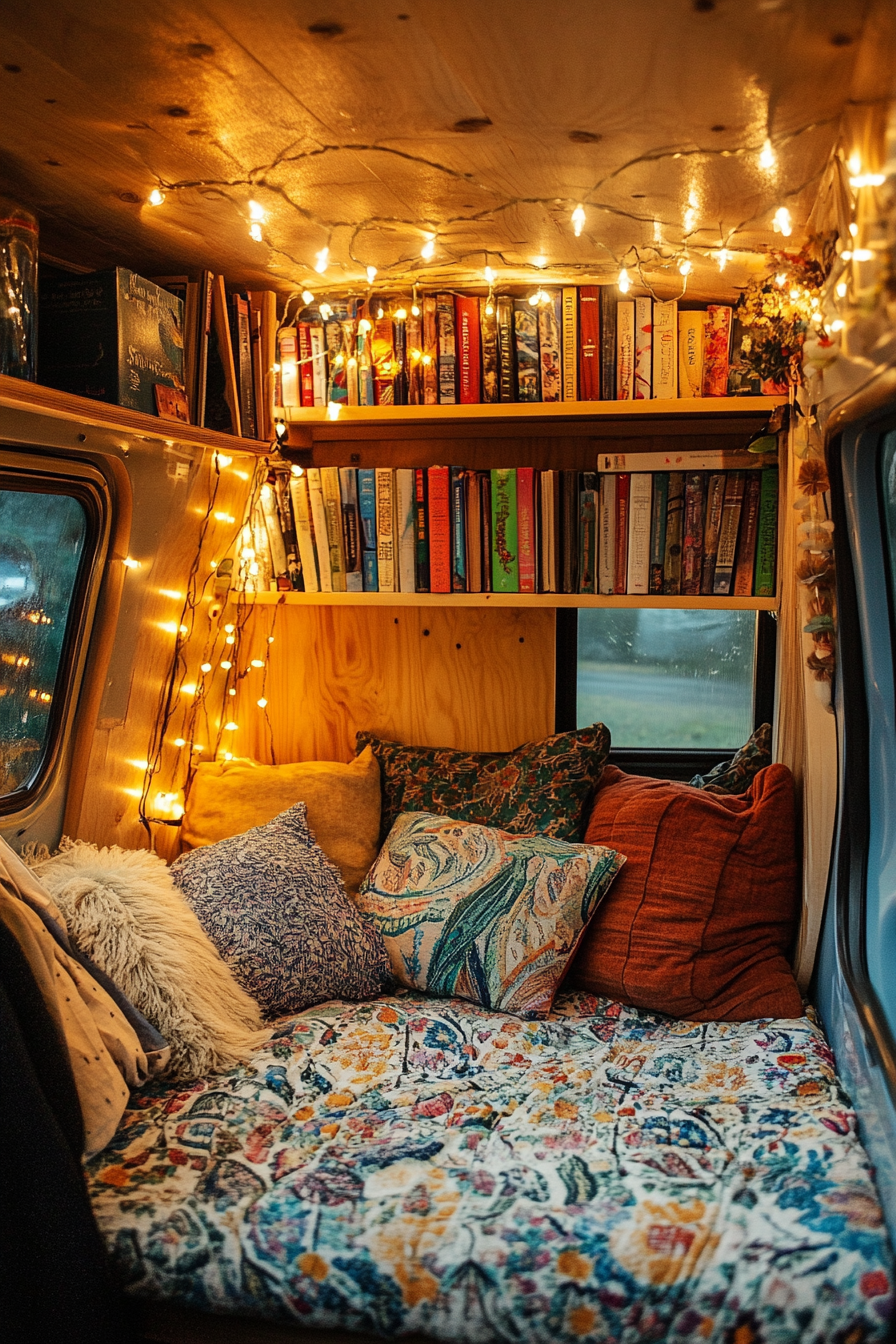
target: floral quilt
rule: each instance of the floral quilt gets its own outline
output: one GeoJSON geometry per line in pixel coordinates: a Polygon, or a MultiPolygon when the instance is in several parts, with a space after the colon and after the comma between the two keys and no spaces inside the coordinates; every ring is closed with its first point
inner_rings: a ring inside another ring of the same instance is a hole
{"type": "Polygon", "coordinates": [[[211,1310],[397,1335],[420,1332],[441,1340],[571,1343],[575,1341],[859,1344],[885,1338],[891,1305],[891,1255],[868,1161],[822,1033],[807,1019],[719,1025],[680,1022],[581,994],[561,995],[549,1020],[529,1022],[455,1000],[438,1000],[407,992],[361,1004],[329,1003],[279,1023],[250,1065],[174,1091],[155,1084],[135,1096],[113,1143],[87,1167],[94,1208],[119,1276],[134,1294],[211,1310]]]}

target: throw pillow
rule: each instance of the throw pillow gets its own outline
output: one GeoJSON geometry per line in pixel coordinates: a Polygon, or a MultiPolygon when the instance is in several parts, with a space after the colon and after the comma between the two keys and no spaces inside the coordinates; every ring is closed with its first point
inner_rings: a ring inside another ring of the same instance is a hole
{"type": "Polygon", "coordinates": [[[64,841],[60,854],[31,864],[63,914],[71,939],[116,983],[168,1042],[172,1054],[163,1075],[184,1080],[229,1069],[246,1059],[263,1038],[258,1007],[238,985],[178,891],[163,860],[146,850],[129,851],[113,846],[101,849],[85,843],[64,841]]]}
{"type": "Polygon", "coordinates": [[[571,971],[572,985],[643,1008],[697,1021],[799,1017],[802,1012],[801,997],[786,957],[797,928],[798,898],[793,777],[784,765],[772,765],[759,773],[743,796],[714,794],[683,783],[632,776],[608,766],[588,824],[586,842],[612,846],[627,854],[626,866],[589,927],[571,971]]]}
{"type": "Polygon", "coordinates": [[[744,793],[758,773],[772,763],[771,748],[772,725],[766,723],[757,728],[743,747],[729,760],[718,764],[705,775],[696,775],[690,781],[691,786],[715,792],[735,795],[744,793]]]}
{"type": "Polygon", "coordinates": [[[572,841],[580,841],[589,805],[610,748],[610,734],[602,723],[552,736],[505,753],[466,752],[453,749],[417,747],[381,739],[368,732],[357,733],[358,750],[370,746],[380,765],[382,782],[381,841],[388,835],[397,817],[404,812],[426,812],[491,826],[519,834],[541,834],[572,841]]]}
{"type": "Polygon", "coordinates": [[[539,834],[526,836],[424,813],[408,813],[399,817],[358,896],[359,907],[371,915],[384,937],[395,977],[404,985],[437,995],[462,997],[491,1008],[530,1018],[545,1016],[589,920],[625,858],[605,847],[572,844],[539,834]]]}
{"type": "Polygon", "coordinates": [[[246,759],[211,762],[198,766],[189,792],[181,832],[182,842],[190,849],[212,844],[268,822],[299,801],[306,803],[308,824],[323,852],[340,868],[347,890],[354,894],[377,854],[380,824],[380,771],[372,752],[368,748],[349,763],[318,761],[269,766],[246,759]]]}
{"type": "Polygon", "coordinates": [[[265,825],[181,856],[172,867],[172,875],[201,923],[242,986],[258,1001],[266,1018],[296,1013],[308,1006],[331,999],[366,999],[380,992],[389,966],[381,937],[356,910],[346,894],[338,869],[329,861],[309,831],[305,803],[299,802],[265,825]]]}

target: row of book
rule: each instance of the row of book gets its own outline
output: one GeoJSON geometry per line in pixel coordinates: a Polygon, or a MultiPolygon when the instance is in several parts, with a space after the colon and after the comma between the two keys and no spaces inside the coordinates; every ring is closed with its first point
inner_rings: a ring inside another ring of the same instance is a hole
{"type": "Polygon", "coordinates": [[[473,470],[458,467],[273,469],[261,493],[253,534],[254,576],[243,575],[244,586],[330,592],[662,594],[688,596],[774,596],[775,590],[778,474],[775,466],[664,471],[628,470],[627,464],[650,465],[643,454],[626,459],[604,454],[599,472],[524,468],[473,470]],[[266,530],[270,553],[264,554],[266,530]]]}
{"type": "Polygon", "coordinates": [[[536,302],[504,295],[481,297],[444,293],[426,296],[410,308],[398,307],[388,314],[380,302],[344,300],[303,309],[296,325],[281,326],[278,337],[277,405],[285,408],[323,406],[329,403],[368,406],[385,404],[420,405],[711,397],[760,392],[759,382],[731,360],[734,309],[725,305],[680,309],[677,300],[661,302],[645,297],[618,300],[616,286],[584,286],[538,291],[536,302]]]}

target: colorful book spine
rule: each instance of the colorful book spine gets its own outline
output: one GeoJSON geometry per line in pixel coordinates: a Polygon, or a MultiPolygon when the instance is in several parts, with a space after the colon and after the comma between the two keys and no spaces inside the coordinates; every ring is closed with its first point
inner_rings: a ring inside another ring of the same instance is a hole
{"type": "Polygon", "coordinates": [[[597,493],[593,485],[595,478],[593,474],[587,474],[589,478],[588,486],[580,491],[579,500],[579,545],[578,592],[587,594],[594,593],[596,589],[597,535],[597,493]]]}
{"type": "Polygon", "coordinates": [[[580,287],[578,292],[579,302],[579,328],[580,336],[578,354],[579,400],[600,400],[600,287],[588,285],[580,287]]]}
{"type": "Polygon", "coordinates": [[[428,507],[430,571],[430,592],[435,593],[448,593],[452,591],[451,574],[451,517],[449,467],[430,467],[428,471],[428,507]]]}
{"type": "Polygon", "coordinates": [[[686,473],[682,552],[681,592],[683,596],[699,596],[701,589],[705,516],[704,477],[700,472],[686,473]]]}
{"type": "Polygon", "coordinates": [[[732,318],[732,309],[725,305],[709,305],[705,317],[706,328],[702,394],[706,396],[726,396],[728,391],[732,318]]]}
{"type": "MultiPolygon", "coordinates": [[[[367,350],[367,336],[370,326],[366,319],[361,319],[366,324],[361,330],[361,322],[357,323],[353,320],[343,322],[343,338],[346,352],[345,375],[348,405],[360,405],[360,398],[358,366],[358,345],[360,336],[366,359],[370,359],[367,350]]],[[[365,380],[364,396],[368,395],[365,380]]]]}
{"type": "Polygon", "coordinates": [[[283,407],[296,407],[301,405],[298,375],[298,349],[296,327],[282,327],[277,334],[278,359],[280,366],[280,384],[283,407]]]}
{"type": "Polygon", "coordinates": [[[322,467],[321,472],[321,481],[329,544],[331,578],[334,592],[346,592],[346,569],[342,525],[342,501],[338,467],[322,467]]]}
{"type": "Polygon", "coordinates": [[[411,312],[407,318],[406,327],[408,393],[408,405],[424,405],[423,362],[423,327],[422,314],[418,307],[418,313],[411,312]]]}
{"type": "Polygon", "coordinates": [[[700,593],[706,595],[712,595],[717,556],[726,481],[725,473],[717,472],[710,475],[707,487],[702,569],[700,593]]]}
{"type": "Polygon", "coordinates": [[[269,479],[262,486],[260,493],[260,509],[267,535],[272,567],[272,578],[277,581],[275,587],[284,589],[291,586],[288,576],[288,563],[285,543],[278,514],[275,489],[269,479]]]}
{"type": "Polygon", "coordinates": [[[358,493],[357,488],[357,474],[354,468],[338,468],[339,476],[342,513],[342,525],[345,559],[345,580],[347,592],[363,592],[363,570],[358,493]]]}
{"type": "Polygon", "coordinates": [[[415,591],[426,593],[430,591],[430,572],[428,514],[428,474],[426,468],[416,468],[415,474],[415,591]]]}
{"type": "Polygon", "coordinates": [[[751,597],[754,593],[754,578],[761,484],[760,471],[750,470],[746,477],[739,539],[733,586],[733,595],[751,597]]]}
{"type": "Polygon", "coordinates": [[[324,326],[327,372],[326,401],[344,405],[347,401],[347,390],[345,365],[346,355],[342,322],[336,319],[328,319],[324,326]]]}
{"type": "Polygon", "coordinates": [[[670,452],[652,451],[640,453],[598,453],[597,468],[600,473],[607,473],[636,470],[669,471],[706,470],[713,471],[741,469],[748,470],[756,467],[756,456],[746,450],[703,450],[688,448],[670,452]]]}
{"type": "Polygon", "coordinates": [[[651,521],[651,510],[653,487],[652,475],[648,473],[632,473],[629,479],[629,515],[626,592],[630,594],[645,594],[649,593],[650,573],[651,521]]]}
{"type": "Polygon", "coordinates": [[[330,550],[326,512],[323,497],[320,468],[309,468],[307,474],[309,497],[320,585],[320,591],[326,593],[334,591],[330,565],[330,550]]]}
{"type": "Polygon", "coordinates": [[[629,473],[622,473],[616,477],[616,525],[614,573],[614,594],[625,594],[627,590],[627,573],[630,483],[631,478],[629,473]]]}
{"type": "Polygon", "coordinates": [[[496,308],[499,372],[499,397],[501,404],[516,401],[515,359],[515,343],[513,323],[513,300],[507,296],[500,296],[496,301],[496,308]]]}
{"type": "Polygon", "coordinates": [[[482,548],[482,535],[480,473],[474,470],[468,470],[463,472],[465,521],[466,570],[467,592],[478,593],[483,591],[483,569],[485,557],[490,557],[490,552],[484,552],[482,548]]]}
{"type": "Polygon", "coordinates": [[[655,302],[653,310],[653,362],[652,395],[654,399],[673,399],[678,397],[678,324],[677,301],[672,300],[664,302],[655,302]]]}
{"type": "Polygon", "coordinates": [[[395,405],[394,390],[395,357],[394,340],[394,328],[392,319],[384,316],[373,321],[370,348],[370,358],[374,392],[374,405],[395,405]]]}
{"type": "Polygon", "coordinates": [[[479,303],[475,297],[457,296],[456,301],[456,323],[458,354],[459,398],[460,404],[479,404],[481,399],[481,381],[479,303]]]}
{"type": "Polygon", "coordinates": [[[399,591],[412,593],[416,591],[416,559],[415,528],[416,524],[415,473],[413,468],[397,468],[395,472],[396,547],[399,591]]]}
{"type": "Polygon", "coordinates": [[[438,339],[438,374],[439,404],[457,404],[457,352],[454,298],[452,294],[438,294],[436,300],[438,339]]]}
{"type": "Polygon", "coordinates": [[[394,353],[393,376],[393,401],[395,405],[409,405],[408,336],[408,322],[406,310],[400,310],[406,313],[403,317],[396,316],[393,320],[393,347],[394,353]]]}
{"type": "Polygon", "coordinates": [[[634,400],[635,349],[635,300],[620,300],[616,306],[616,400],[634,400]]]}
{"type": "Polygon", "coordinates": [[[754,597],[771,597],[775,595],[776,573],[778,487],[778,473],[776,469],[766,468],[761,471],[761,482],[756,557],[754,597]]]}
{"type": "Polygon", "coordinates": [[[461,467],[450,467],[451,541],[451,591],[456,592],[467,592],[466,555],[466,494],[464,472],[461,467]]]}
{"type": "Polygon", "coordinates": [[[745,475],[744,471],[732,471],[728,473],[724,499],[713,587],[713,595],[729,595],[731,590],[744,491],[745,475]]]}
{"type": "Polygon", "coordinates": [[[314,542],[307,474],[303,471],[301,475],[291,474],[289,484],[291,499],[296,526],[297,544],[305,592],[316,593],[320,591],[320,586],[314,542]]]}
{"type": "Polygon", "coordinates": [[[307,321],[300,321],[297,325],[298,341],[300,399],[302,407],[314,407],[314,380],[312,362],[311,335],[311,324],[307,321]]]}
{"type": "Polygon", "coordinates": [[[439,353],[437,305],[435,296],[426,296],[422,302],[422,372],[424,405],[435,405],[439,403],[439,353]]]}
{"type": "Polygon", "coordinates": [[[482,360],[482,402],[488,404],[497,403],[500,399],[497,315],[495,301],[490,297],[479,299],[479,314],[482,360]]]}
{"type": "Polygon", "coordinates": [[[650,399],[652,394],[652,346],[653,302],[650,297],[642,297],[635,300],[635,354],[634,399],[650,399]]]}
{"type": "Polygon", "coordinates": [[[518,468],[516,472],[517,498],[517,525],[519,592],[524,593],[535,593],[537,589],[537,534],[535,504],[535,470],[531,468],[518,468]]]}
{"type": "Polygon", "coordinates": [[[395,503],[394,477],[392,468],[375,468],[376,486],[376,507],[377,557],[379,592],[393,592],[397,591],[395,503]]]}
{"type": "Polygon", "coordinates": [[[562,367],[562,401],[574,401],[578,400],[578,313],[577,292],[575,287],[564,287],[561,295],[562,367]]]}
{"type": "Polygon", "coordinates": [[[482,591],[492,592],[492,568],[491,564],[492,546],[491,507],[491,476],[489,471],[483,470],[478,472],[480,499],[480,516],[481,538],[480,550],[482,574],[482,591]]]}
{"type": "Polygon", "coordinates": [[[668,495],[663,580],[663,595],[681,595],[681,564],[685,477],[683,472],[669,472],[668,485],[668,495]]]}
{"type": "Polygon", "coordinates": [[[613,475],[599,476],[598,561],[598,592],[603,595],[612,595],[615,587],[616,530],[616,489],[617,477],[613,475]]]}
{"type": "Polygon", "coordinates": [[[541,400],[540,384],[538,320],[536,309],[525,299],[514,300],[513,311],[516,351],[517,385],[517,398],[519,402],[533,403],[541,400]]]}
{"type": "Polygon", "coordinates": [[[558,591],[558,562],[560,529],[559,494],[559,473],[555,470],[545,470],[540,473],[540,524],[539,528],[540,554],[540,591],[549,593],[558,591]]]}
{"type": "Polygon", "coordinates": [[[508,592],[515,593],[519,591],[519,567],[518,556],[516,472],[512,469],[492,469],[491,474],[492,546],[492,588],[494,592],[508,592]]]}
{"type": "Polygon", "coordinates": [[[375,592],[379,589],[377,555],[376,512],[376,474],[374,469],[359,469],[357,473],[362,554],[363,580],[363,590],[375,592]]]}
{"type": "Polygon", "coordinates": [[[705,315],[702,311],[687,310],[678,312],[678,384],[679,396],[683,398],[693,398],[702,396],[704,364],[704,337],[705,315]]]}
{"type": "Polygon", "coordinates": [[[663,580],[667,508],[668,502],[669,475],[666,471],[653,474],[653,495],[651,516],[650,565],[648,592],[654,595],[661,595],[663,591],[663,580]]]}
{"type": "Polygon", "coordinates": [[[616,287],[612,285],[599,286],[600,318],[600,396],[602,400],[613,400],[616,396],[616,287]]]}
{"type": "Polygon", "coordinates": [[[326,404],[327,383],[325,333],[321,323],[315,321],[310,328],[310,339],[313,394],[313,405],[320,408],[326,404]]]}
{"type": "Polygon", "coordinates": [[[550,300],[539,305],[537,309],[541,396],[542,402],[560,402],[562,392],[562,345],[561,322],[561,297],[559,292],[550,292],[550,300]]]}

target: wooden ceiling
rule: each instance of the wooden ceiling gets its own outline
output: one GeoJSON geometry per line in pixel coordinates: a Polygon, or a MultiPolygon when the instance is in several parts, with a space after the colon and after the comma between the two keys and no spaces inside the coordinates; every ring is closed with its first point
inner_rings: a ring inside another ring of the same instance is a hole
{"type": "Polygon", "coordinates": [[[235,282],[324,293],[364,287],[366,267],[377,267],[376,286],[482,283],[486,264],[504,281],[614,279],[635,246],[658,293],[679,293],[682,249],[688,246],[693,296],[731,295],[768,248],[783,244],[771,221],[780,205],[790,210],[797,245],[847,110],[889,93],[896,59],[892,0],[628,0],[624,3],[438,0],[267,0],[255,6],[236,0],[140,0],[35,0],[6,9],[0,45],[0,170],[6,189],[39,213],[45,251],[88,267],[122,263],[149,275],[210,267],[235,282]],[[266,210],[261,242],[250,238],[250,199],[266,210]],[[722,275],[709,251],[723,241],[733,256],[722,275]],[[578,239],[569,218],[581,202],[587,219],[578,239]],[[329,247],[326,275],[314,273],[315,256],[329,247]],[[759,155],[768,138],[775,162],[763,167],[759,155]],[[434,258],[420,256],[428,235],[434,235],[434,258]],[[147,202],[153,187],[166,196],[157,208],[147,202]]]}

